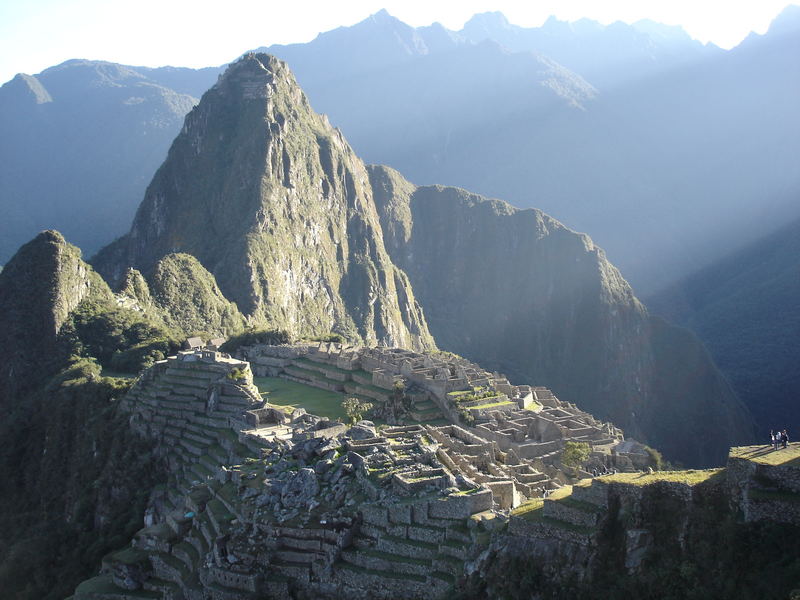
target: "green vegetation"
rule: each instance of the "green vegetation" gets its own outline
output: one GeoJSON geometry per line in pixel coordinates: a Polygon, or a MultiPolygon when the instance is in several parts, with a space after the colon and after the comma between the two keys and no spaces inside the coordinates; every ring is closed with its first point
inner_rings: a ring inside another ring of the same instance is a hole
{"type": "Polygon", "coordinates": [[[111,551],[124,548],[140,526],[149,491],[164,475],[151,453],[152,447],[132,434],[123,415],[117,412],[114,400],[121,397],[130,386],[132,380],[102,377],[99,363],[92,357],[73,357],[64,368],[37,390],[16,401],[0,423],[0,472],[0,552],[0,581],[4,597],[59,600],[70,595],[78,583],[95,573],[102,557],[111,551]],[[101,523],[96,522],[97,513],[105,516],[101,523]]]}
{"type": "Polygon", "coordinates": [[[58,342],[63,356],[95,357],[101,365],[121,372],[136,373],[179,349],[179,333],[167,329],[147,319],[139,312],[115,306],[109,302],[93,300],[85,300],[70,315],[61,330],[58,342]]]}
{"type": "Polygon", "coordinates": [[[310,413],[325,417],[332,420],[345,420],[347,415],[342,406],[342,402],[345,398],[344,394],[321,389],[280,378],[270,377],[255,377],[254,383],[267,401],[272,404],[290,409],[301,407],[306,409],[310,413]]]}
{"type": "Polygon", "coordinates": [[[221,292],[213,275],[194,257],[188,254],[179,253],[166,255],[156,265],[151,277],[150,289],[154,303],[158,306],[167,325],[188,334],[194,332],[228,332],[240,330],[244,327],[245,321],[235,304],[226,299],[221,292]]]}
{"type": "Polygon", "coordinates": [[[502,406],[508,406],[516,403],[505,400],[507,401],[493,402],[469,407],[469,409],[477,409],[479,410],[499,407],[502,406]]]}
{"type": "Polygon", "coordinates": [[[342,401],[342,407],[350,421],[353,424],[362,419],[364,415],[370,412],[373,408],[373,404],[355,397],[349,397],[342,401]]]}
{"type": "Polygon", "coordinates": [[[541,498],[533,498],[520,505],[513,510],[511,514],[514,516],[522,517],[527,519],[532,517],[532,512],[539,510],[543,507],[544,500],[541,498]]]}
{"type": "Polygon", "coordinates": [[[464,404],[478,400],[487,400],[498,397],[501,395],[495,390],[489,388],[477,387],[470,390],[457,391],[448,393],[448,396],[458,405],[464,404]]]}
{"type": "Polygon", "coordinates": [[[723,473],[724,469],[709,469],[705,470],[658,471],[653,473],[618,473],[601,477],[602,481],[624,483],[636,485],[647,485],[659,482],[663,482],[684,483],[688,485],[697,485],[723,473]]]}
{"type": "Polygon", "coordinates": [[[309,337],[309,341],[319,342],[334,343],[344,343],[347,339],[339,333],[331,333],[323,335],[309,337]]]}
{"type": "Polygon", "coordinates": [[[228,373],[227,378],[236,381],[245,380],[247,377],[247,369],[243,368],[234,368],[228,373]]]}
{"type": "Polygon", "coordinates": [[[776,451],[770,446],[753,446],[737,447],[731,448],[730,453],[731,457],[746,459],[761,464],[776,466],[778,465],[793,466],[800,466],[800,443],[790,443],[786,449],[780,448],[776,451]]]}
{"type": "Polygon", "coordinates": [[[227,353],[234,354],[240,347],[260,344],[278,345],[291,343],[291,338],[288,331],[276,329],[262,329],[250,328],[232,336],[221,346],[220,350],[227,353]]]}
{"type": "Polygon", "coordinates": [[[561,462],[566,466],[576,469],[584,463],[589,457],[591,448],[587,442],[577,442],[567,441],[561,456],[561,462]]]}
{"type": "Polygon", "coordinates": [[[459,409],[458,414],[461,422],[469,426],[473,425],[475,421],[475,418],[469,410],[465,409],[459,409]]]}

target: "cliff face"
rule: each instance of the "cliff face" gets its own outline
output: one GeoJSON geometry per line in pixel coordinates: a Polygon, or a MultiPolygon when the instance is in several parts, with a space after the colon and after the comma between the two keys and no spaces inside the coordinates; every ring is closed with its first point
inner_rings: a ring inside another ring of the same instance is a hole
{"type": "MultiPolygon", "coordinates": [[[[45,231],[19,249],[0,275],[0,345],[7,350],[0,371],[0,472],[0,530],[4,559],[0,571],[0,586],[8,597],[53,599],[65,598],[77,580],[88,575],[106,551],[125,542],[137,525],[157,471],[148,454],[149,449],[131,434],[124,419],[115,413],[114,398],[126,392],[127,382],[101,376],[100,365],[88,355],[88,348],[104,348],[110,355],[124,333],[120,327],[108,326],[114,319],[107,314],[117,305],[107,284],[80,258],[80,251],[55,231],[45,231]],[[88,307],[103,307],[91,326],[86,318],[77,329],[74,316],[88,307]]],[[[149,329],[141,322],[129,327],[141,336],[149,329]]]]}
{"type": "Polygon", "coordinates": [[[629,435],[653,444],[669,456],[691,464],[719,464],[730,442],[750,437],[749,417],[700,344],[690,333],[652,319],[620,274],[586,235],[575,233],[536,209],[518,210],[501,201],[486,199],[456,188],[430,187],[416,188],[391,169],[376,166],[370,170],[390,255],[407,274],[426,313],[430,329],[440,346],[519,379],[550,387],[558,396],[622,427],[629,435]]]}
{"type": "Polygon", "coordinates": [[[494,537],[490,548],[467,567],[470,575],[455,597],[460,600],[503,597],[512,600],[532,598],[654,598],[676,600],[688,598],[775,599],[791,598],[797,594],[800,517],[798,502],[797,448],[773,452],[761,446],[734,448],[726,468],[703,471],[628,473],[586,480],[540,504],[532,503],[512,512],[506,531],[494,537]]]}
{"type": "Polygon", "coordinates": [[[101,252],[95,262],[101,272],[116,281],[129,265],[148,273],[164,255],[178,251],[192,254],[215,276],[223,293],[257,323],[276,323],[302,335],[336,331],[368,341],[415,348],[430,348],[434,344],[405,275],[392,264],[384,245],[366,169],[337,130],[333,129],[324,117],[314,113],[285,64],[267,55],[251,55],[234,64],[188,116],[184,127],[148,189],[129,234],[101,252]]]}

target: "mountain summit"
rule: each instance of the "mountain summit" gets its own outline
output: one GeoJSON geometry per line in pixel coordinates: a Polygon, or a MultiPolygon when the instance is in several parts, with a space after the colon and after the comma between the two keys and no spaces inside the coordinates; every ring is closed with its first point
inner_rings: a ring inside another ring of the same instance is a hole
{"type": "Polygon", "coordinates": [[[256,323],[280,324],[298,334],[317,335],[333,331],[371,343],[379,342],[413,348],[430,348],[434,345],[405,274],[394,266],[386,252],[366,169],[342,136],[324,117],[314,113],[285,63],[270,56],[250,54],[231,66],[188,117],[166,160],[153,179],[128,234],[101,252],[95,261],[100,272],[116,283],[129,266],[148,274],[162,257],[178,251],[193,255],[217,278],[221,291],[256,323]]]}

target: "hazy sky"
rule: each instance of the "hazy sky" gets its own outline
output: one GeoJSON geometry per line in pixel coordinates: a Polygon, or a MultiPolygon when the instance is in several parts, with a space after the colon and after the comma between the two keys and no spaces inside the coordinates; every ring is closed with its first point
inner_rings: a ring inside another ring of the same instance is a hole
{"type": "Polygon", "coordinates": [[[550,14],[570,22],[585,16],[605,23],[621,20],[629,23],[646,17],[667,24],[681,24],[694,38],[729,48],[741,41],[752,30],[763,34],[771,20],[789,3],[798,4],[800,0],[558,0],[496,1],[466,0],[444,2],[405,0],[204,0],[0,0],[0,83],[9,80],[18,72],[35,73],[71,58],[101,59],[133,65],[154,66],[170,65],[196,67],[224,64],[248,49],[271,44],[309,41],[322,31],[356,23],[383,8],[412,26],[428,25],[436,21],[456,30],[474,13],[501,10],[513,24],[539,26],[550,14]]]}

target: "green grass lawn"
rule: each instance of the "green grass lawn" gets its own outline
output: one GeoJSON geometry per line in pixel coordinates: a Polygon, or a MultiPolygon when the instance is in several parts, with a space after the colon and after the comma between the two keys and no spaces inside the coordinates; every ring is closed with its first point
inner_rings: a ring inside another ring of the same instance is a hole
{"type": "Polygon", "coordinates": [[[292,408],[302,407],[309,413],[335,420],[340,419],[346,423],[348,419],[341,405],[346,396],[340,393],[322,389],[276,377],[255,377],[254,383],[264,398],[270,403],[281,407],[292,408]]]}
{"type": "Polygon", "coordinates": [[[631,473],[619,473],[603,476],[598,479],[607,482],[617,482],[626,483],[634,485],[647,485],[661,481],[683,483],[690,485],[697,485],[722,474],[723,469],[718,468],[714,469],[671,471],[656,471],[652,473],[635,472],[631,473]]]}
{"type": "Polygon", "coordinates": [[[757,463],[776,466],[780,465],[796,467],[800,465],[800,443],[790,443],[786,449],[780,448],[776,452],[770,445],[756,446],[734,447],[730,449],[730,457],[747,459],[757,463]]]}

